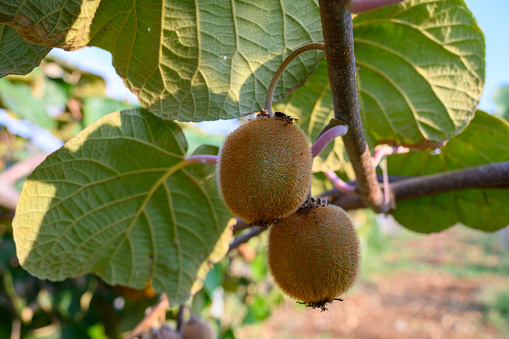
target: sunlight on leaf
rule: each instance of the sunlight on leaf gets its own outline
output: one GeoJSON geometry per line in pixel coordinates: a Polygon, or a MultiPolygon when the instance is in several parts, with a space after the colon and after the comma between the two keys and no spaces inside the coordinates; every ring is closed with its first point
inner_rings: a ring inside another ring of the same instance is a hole
{"type": "Polygon", "coordinates": [[[176,123],[162,120],[142,109],[132,109],[107,115],[83,131],[46,159],[30,176],[24,185],[14,219],[14,234],[20,263],[32,274],[42,279],[59,280],[93,272],[110,284],[117,284],[141,289],[151,279],[153,287],[157,292],[166,292],[172,303],[181,303],[187,299],[202,263],[211,255],[226,226],[230,216],[220,198],[215,181],[215,166],[207,164],[188,164],[185,160],[187,145],[181,129],[176,123]]]}

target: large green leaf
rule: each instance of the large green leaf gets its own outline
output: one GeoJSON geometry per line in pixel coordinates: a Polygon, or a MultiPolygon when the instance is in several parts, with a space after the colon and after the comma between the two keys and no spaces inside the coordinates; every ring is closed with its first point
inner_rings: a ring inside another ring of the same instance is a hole
{"type": "MultiPolygon", "coordinates": [[[[458,134],[472,118],[481,94],[484,76],[484,42],[482,34],[463,1],[443,0],[430,2],[410,1],[356,16],[354,22],[355,53],[358,70],[357,77],[361,112],[365,133],[371,146],[377,143],[402,144],[425,148],[442,142],[458,134]]],[[[309,78],[305,85],[294,92],[281,102],[274,105],[275,108],[300,119],[298,123],[313,141],[320,130],[334,117],[325,59],[319,63],[317,69],[309,78]]],[[[330,169],[351,172],[340,138],[336,140],[315,159],[313,171],[330,169]]]]}
{"type": "Polygon", "coordinates": [[[495,114],[504,118],[509,121],[509,86],[502,86],[495,91],[492,97],[493,101],[495,102],[496,106],[495,114]]]}
{"type": "MultiPolygon", "coordinates": [[[[87,45],[100,47],[112,53],[114,66],[127,85],[139,98],[140,104],[162,118],[186,121],[196,121],[234,118],[257,111],[263,107],[266,91],[272,76],[285,56],[300,45],[322,39],[318,4],[316,0],[286,0],[278,1],[266,0],[208,1],[174,0],[126,1],[122,0],[110,1],[85,0],[69,2],[62,0],[43,3],[34,0],[18,1],[12,4],[0,3],[0,21],[13,25],[30,41],[69,49],[73,49],[87,45]]],[[[302,56],[285,71],[274,98],[280,99],[294,88],[300,86],[314,69],[317,62],[323,56],[323,52],[313,51],[302,56]]]]}
{"type": "Polygon", "coordinates": [[[0,24],[0,78],[10,74],[24,75],[30,73],[41,61],[51,49],[51,48],[40,46],[26,42],[13,27],[0,24]]]}
{"type": "MultiPolygon", "coordinates": [[[[460,222],[467,226],[487,231],[494,231],[509,224],[509,209],[507,205],[509,198],[509,189],[469,189],[399,202],[393,214],[397,221],[409,229],[424,233],[438,232],[460,222]]],[[[400,175],[407,176],[424,175],[461,169],[509,160],[509,123],[498,118],[478,110],[475,117],[465,131],[453,139],[437,153],[424,151],[398,155],[388,156],[388,170],[391,175],[400,175]]]]}
{"type": "Polygon", "coordinates": [[[216,186],[214,164],[189,164],[185,159],[187,145],[182,132],[176,123],[162,120],[142,109],[132,109],[109,114],[87,128],[44,161],[25,182],[17,208],[13,226],[18,258],[25,269],[37,277],[60,280],[94,271],[108,283],[143,288],[150,279],[155,290],[167,293],[171,303],[181,303],[188,298],[192,286],[204,261],[214,252],[216,243],[224,232],[230,216],[222,202],[216,186]]]}
{"type": "Polygon", "coordinates": [[[392,143],[423,148],[437,145],[461,132],[473,117],[482,94],[485,75],[485,46],[484,37],[474,18],[462,0],[412,0],[357,16],[354,20],[355,55],[358,68],[358,80],[359,100],[366,134],[371,145],[378,143],[392,143]]]}
{"type": "MultiPolygon", "coordinates": [[[[254,112],[262,108],[270,79],[285,56],[300,45],[321,39],[321,26],[317,2],[310,0],[286,0],[275,2],[271,0],[235,1],[231,2],[176,0],[136,2],[132,0],[106,4],[103,0],[98,10],[92,26],[92,39],[91,44],[108,50],[112,53],[114,66],[132,91],[137,94],[141,105],[160,117],[185,121],[196,121],[234,118],[254,112]]],[[[284,73],[281,85],[277,89],[277,99],[297,86],[301,85],[314,68],[322,53],[313,52],[303,56],[284,73]]]]}
{"type": "Polygon", "coordinates": [[[24,39],[35,44],[48,47],[58,47],[73,50],[83,47],[89,42],[90,26],[95,12],[101,0],[75,0],[71,1],[63,0],[42,1],[38,0],[0,0],[0,23],[8,24],[15,28],[24,39]]]}

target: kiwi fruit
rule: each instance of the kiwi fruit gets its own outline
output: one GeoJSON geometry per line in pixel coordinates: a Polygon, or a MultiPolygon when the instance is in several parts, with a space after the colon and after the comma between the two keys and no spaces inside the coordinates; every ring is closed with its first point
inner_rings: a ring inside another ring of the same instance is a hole
{"type": "Polygon", "coordinates": [[[182,338],[180,334],[180,333],[175,330],[174,330],[169,326],[166,324],[164,324],[160,327],[158,335],[157,334],[152,337],[155,339],[180,339],[182,338]]]}
{"type": "Polygon", "coordinates": [[[314,308],[319,307],[325,310],[325,305],[334,300],[343,300],[338,297],[348,290],[355,282],[358,276],[360,264],[359,241],[353,223],[345,211],[339,207],[313,200],[303,205],[296,213],[271,226],[268,242],[268,264],[275,282],[285,294],[314,308]]]}
{"type": "Polygon", "coordinates": [[[182,330],[182,339],[216,339],[217,337],[211,325],[207,322],[201,318],[197,316],[192,316],[189,320],[184,326],[182,330]]]}
{"type": "Polygon", "coordinates": [[[307,198],[312,184],[312,157],[307,138],[303,131],[293,123],[291,119],[279,112],[275,119],[262,115],[240,126],[226,137],[220,149],[217,170],[218,185],[224,202],[228,209],[236,216],[253,225],[266,226],[295,212],[307,198]]]}

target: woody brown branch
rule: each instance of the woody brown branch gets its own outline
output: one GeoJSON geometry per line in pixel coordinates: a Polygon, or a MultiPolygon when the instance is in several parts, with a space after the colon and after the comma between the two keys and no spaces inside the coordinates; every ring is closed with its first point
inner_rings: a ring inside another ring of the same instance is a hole
{"type": "Polygon", "coordinates": [[[353,167],[357,180],[359,191],[366,206],[379,213],[389,211],[389,205],[385,205],[382,191],[376,179],[376,174],[369,148],[365,139],[359,109],[356,80],[352,17],[351,13],[346,9],[349,4],[348,0],[319,0],[328,72],[334,110],[335,119],[345,122],[348,126],[348,133],[342,138],[350,161],[353,167]]]}
{"type": "MultiPolygon", "coordinates": [[[[430,196],[453,191],[459,191],[467,189],[509,189],[509,161],[487,165],[446,172],[437,174],[415,177],[390,177],[390,185],[394,200],[396,202],[430,196]]],[[[351,210],[365,208],[366,205],[360,196],[352,194],[346,194],[335,189],[322,193],[321,197],[327,197],[330,203],[338,206],[346,210],[351,210]]],[[[230,246],[230,250],[249,240],[264,231],[254,227],[250,231],[235,238],[230,246]]],[[[235,228],[239,230],[249,227],[248,224],[239,219],[235,228]]],[[[355,181],[348,184],[355,185],[355,181]]]]}
{"type": "MultiPolygon", "coordinates": [[[[401,201],[414,199],[454,191],[458,191],[468,189],[509,189],[509,161],[469,168],[430,175],[400,179],[390,184],[391,193],[396,203],[401,201]]],[[[366,207],[365,202],[358,196],[350,194],[345,194],[335,189],[321,195],[329,198],[329,202],[339,206],[346,210],[352,210],[366,207]]]]}

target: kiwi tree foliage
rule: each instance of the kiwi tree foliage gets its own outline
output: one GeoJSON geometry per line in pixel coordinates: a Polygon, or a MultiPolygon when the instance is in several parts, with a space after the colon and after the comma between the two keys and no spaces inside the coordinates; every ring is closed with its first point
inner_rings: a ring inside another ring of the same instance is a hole
{"type": "MultiPolygon", "coordinates": [[[[166,292],[171,304],[181,304],[200,288],[211,265],[225,257],[232,235],[232,218],[218,192],[214,165],[188,162],[188,145],[179,123],[238,118],[259,111],[263,106],[267,88],[276,69],[290,52],[304,44],[323,40],[318,0],[249,0],[228,2],[179,0],[141,1],[60,0],[56,1],[0,1],[0,75],[29,73],[53,47],[71,50],[94,45],[112,53],[114,67],[130,90],[138,96],[141,107],[115,112],[98,119],[48,157],[25,181],[13,225],[19,263],[31,274],[42,279],[61,280],[93,272],[107,282],[142,289],[149,280],[156,292],[166,292]]],[[[390,175],[418,176],[509,160],[509,124],[504,120],[477,110],[485,78],[485,38],[463,0],[410,0],[353,17],[359,103],[366,138],[371,149],[379,144],[404,145],[420,151],[388,157],[390,175]],[[430,150],[442,146],[441,151],[431,155],[430,150]]],[[[509,199],[509,191],[500,189],[469,189],[400,202],[393,214],[406,228],[425,233],[441,231],[459,222],[488,232],[509,224],[509,210],[501,205],[509,199]]],[[[311,141],[334,116],[324,53],[310,50],[295,59],[283,73],[276,89],[274,108],[292,116],[311,141]]],[[[313,162],[313,195],[331,187],[320,172],[331,169],[344,179],[353,179],[353,172],[340,138],[335,139],[313,162]]],[[[217,154],[217,147],[201,146],[193,154],[217,154]]]]}

